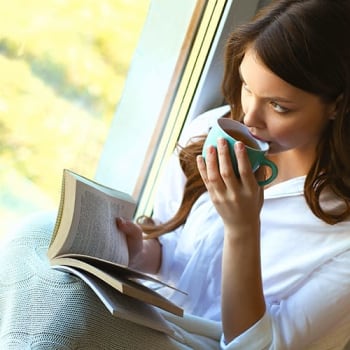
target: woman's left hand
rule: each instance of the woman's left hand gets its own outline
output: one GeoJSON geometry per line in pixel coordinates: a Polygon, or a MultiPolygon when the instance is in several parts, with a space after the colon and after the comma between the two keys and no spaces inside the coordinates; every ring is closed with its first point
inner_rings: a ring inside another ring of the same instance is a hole
{"type": "Polygon", "coordinates": [[[225,228],[232,232],[239,231],[245,231],[244,228],[249,228],[259,223],[259,216],[263,201],[263,189],[257,184],[256,176],[252,170],[244,144],[241,142],[237,142],[234,149],[238,165],[239,177],[235,175],[229,152],[229,145],[225,139],[218,139],[217,151],[212,145],[207,149],[206,161],[200,156],[197,157],[197,166],[213,203],[224,222],[225,228]]]}

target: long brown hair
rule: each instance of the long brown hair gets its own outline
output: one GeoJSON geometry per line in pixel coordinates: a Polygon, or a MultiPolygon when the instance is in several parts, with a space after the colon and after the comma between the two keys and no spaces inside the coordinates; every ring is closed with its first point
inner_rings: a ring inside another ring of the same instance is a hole
{"type": "Polygon", "coordinates": [[[189,142],[189,144],[184,147],[178,145],[179,151],[179,161],[186,178],[182,200],[179,209],[169,221],[161,224],[155,225],[153,221],[146,217],[142,217],[138,218],[138,222],[141,226],[144,232],[148,234],[147,238],[153,238],[165,233],[170,232],[185,223],[188,215],[194,203],[199,197],[202,194],[207,190],[202,180],[196,165],[196,157],[202,153],[202,149],[206,134],[195,138],[193,142],[189,142]]]}
{"type": "Polygon", "coordinates": [[[242,118],[242,111],[240,99],[241,82],[238,72],[238,68],[243,58],[246,48],[251,44],[259,57],[269,69],[281,78],[292,85],[303,90],[319,96],[324,102],[336,102],[336,114],[329,124],[319,142],[315,161],[307,175],[304,188],[305,198],[313,213],[322,220],[330,224],[334,224],[343,220],[350,215],[350,71],[350,47],[346,34],[350,29],[350,2],[345,0],[277,0],[257,14],[255,20],[241,26],[232,34],[227,43],[225,72],[223,84],[223,89],[227,102],[231,105],[233,118],[238,120],[242,118]],[[320,197],[325,187],[331,190],[345,203],[345,209],[339,213],[325,211],[321,205],[320,197]]]}
{"type": "MultiPolygon", "coordinates": [[[[231,118],[242,121],[243,114],[240,97],[242,84],[239,74],[239,67],[248,46],[253,47],[259,57],[270,70],[287,82],[296,87],[320,97],[324,102],[336,102],[336,114],[330,122],[319,142],[315,161],[306,177],[304,191],[306,200],[311,210],[317,217],[330,224],[338,223],[350,215],[350,47],[347,36],[350,31],[350,0],[276,0],[260,11],[252,21],[237,27],[228,39],[225,54],[225,68],[222,88],[225,99],[231,107],[231,118]],[[332,190],[345,204],[343,211],[339,213],[329,212],[322,208],[320,197],[325,188],[332,190]]],[[[180,163],[187,178],[182,202],[179,210],[169,222],[161,226],[147,225],[143,227],[146,232],[150,232],[154,236],[169,232],[184,223],[194,201],[206,190],[196,167],[195,156],[201,153],[202,141],[196,141],[183,149],[180,153],[180,163]]]]}

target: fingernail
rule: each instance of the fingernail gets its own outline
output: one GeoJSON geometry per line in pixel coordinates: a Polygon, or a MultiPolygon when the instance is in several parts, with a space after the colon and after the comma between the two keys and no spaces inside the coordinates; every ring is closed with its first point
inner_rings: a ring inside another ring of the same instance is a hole
{"type": "Polygon", "coordinates": [[[116,220],[118,227],[119,225],[123,225],[127,222],[126,221],[125,219],[121,217],[117,217],[116,220]]]}
{"type": "Polygon", "coordinates": [[[208,147],[207,152],[209,154],[214,154],[216,152],[215,147],[211,145],[211,146],[208,147]]]}
{"type": "Polygon", "coordinates": [[[240,151],[242,151],[245,147],[243,143],[244,142],[239,141],[235,143],[235,148],[240,151]]]}
{"type": "Polygon", "coordinates": [[[196,159],[198,163],[202,163],[204,160],[203,156],[201,155],[197,155],[196,159]]]}
{"type": "Polygon", "coordinates": [[[226,140],[223,138],[219,138],[217,142],[218,142],[218,145],[223,146],[227,145],[226,144],[226,140]]]}

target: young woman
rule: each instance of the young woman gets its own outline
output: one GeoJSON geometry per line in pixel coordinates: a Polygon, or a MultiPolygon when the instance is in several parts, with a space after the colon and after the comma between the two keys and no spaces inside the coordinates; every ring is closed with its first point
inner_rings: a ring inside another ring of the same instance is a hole
{"type": "Polygon", "coordinates": [[[274,2],[251,22],[237,28],[229,39],[227,44],[223,90],[231,111],[229,116],[246,124],[252,134],[270,143],[269,157],[278,165],[279,175],[267,188],[258,187],[256,177],[265,176],[260,169],[257,174],[252,173],[243,145],[238,142],[235,148],[240,176],[236,177],[230,165],[226,142],[219,139],[217,149],[209,148],[205,163],[201,156],[204,134],[218,116],[227,116],[227,108],[223,107],[196,119],[186,136],[197,136],[179,152],[180,168],[177,158],[173,158],[155,204],[154,221],[160,224],[141,223],[137,225],[119,218],[116,223],[127,236],[132,266],[147,272],[156,273],[189,293],[187,297],[177,294],[169,296],[191,315],[190,322],[172,319],[185,342],[168,341],[165,337],[116,319],[108,318],[84,286],[52,272],[43,258],[24,263],[40,243],[43,248],[46,243],[40,235],[40,229],[34,228],[31,238],[21,236],[3,250],[1,263],[0,290],[0,345],[14,344],[10,337],[20,334],[25,345],[24,335],[42,334],[41,339],[53,341],[52,334],[69,348],[83,344],[85,348],[106,349],[214,349],[220,347],[224,349],[343,349],[350,338],[350,140],[350,50],[346,36],[350,29],[350,2],[345,0],[280,0],[274,2]],[[215,344],[216,324],[223,325],[215,344]],[[30,326],[25,321],[25,315],[30,315],[30,326]],[[46,311],[55,309],[50,319],[46,311]],[[38,282],[25,289],[28,282],[38,282]],[[16,258],[18,266],[10,263],[16,258]]]}
{"type": "MultiPolygon", "coordinates": [[[[229,39],[226,54],[226,68],[223,86],[225,96],[232,109],[231,117],[243,122],[254,136],[270,143],[269,158],[274,161],[280,171],[277,178],[267,189],[260,188],[251,169],[242,143],[237,143],[235,150],[238,161],[240,178],[235,177],[230,161],[227,143],[220,139],[217,150],[209,147],[206,162],[198,155],[198,168],[211,200],[223,222],[223,237],[215,228],[215,223],[199,221],[192,227],[193,231],[184,229],[174,244],[182,262],[172,262],[171,266],[178,274],[175,279],[180,282],[180,288],[186,285],[191,292],[197,290],[196,270],[204,270],[199,289],[214,280],[221,283],[221,318],[223,329],[222,347],[252,349],[303,349],[317,341],[316,349],[343,348],[350,335],[350,46],[345,34],[350,28],[350,2],[342,0],[280,0],[274,2],[253,21],[237,29],[229,39]],[[185,247],[190,247],[184,259],[185,247]],[[222,272],[218,263],[222,258],[222,272]]],[[[194,293],[196,298],[201,297],[208,309],[217,307],[217,299],[202,290],[194,293]]],[[[192,312],[207,316],[203,310],[195,309],[191,300],[192,312]]],[[[165,248],[173,238],[159,239],[165,248]]],[[[203,202],[203,216],[212,214],[203,202]]],[[[190,186],[197,183],[191,168],[190,186]]],[[[187,220],[192,221],[196,211],[196,204],[187,220]]]]}

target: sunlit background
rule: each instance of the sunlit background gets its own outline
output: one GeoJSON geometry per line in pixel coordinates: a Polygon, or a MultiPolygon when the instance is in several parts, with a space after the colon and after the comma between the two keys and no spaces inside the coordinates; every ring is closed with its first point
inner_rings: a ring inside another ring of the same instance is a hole
{"type": "Polygon", "coordinates": [[[57,208],[63,167],[68,168],[90,177],[94,176],[102,148],[123,89],[125,78],[147,14],[150,0],[13,0],[0,2],[0,166],[0,224],[3,232],[16,220],[23,215],[37,210],[57,208]]]}

